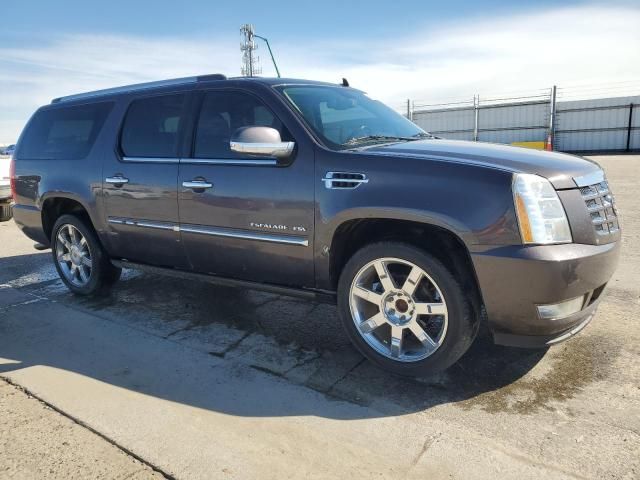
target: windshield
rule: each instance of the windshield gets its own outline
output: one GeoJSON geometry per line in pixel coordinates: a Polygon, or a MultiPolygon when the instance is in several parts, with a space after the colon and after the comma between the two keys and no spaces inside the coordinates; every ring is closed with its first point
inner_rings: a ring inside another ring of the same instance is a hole
{"type": "Polygon", "coordinates": [[[404,117],[380,102],[372,99],[362,92],[349,88],[328,86],[282,86],[277,88],[302,115],[308,124],[329,147],[335,149],[344,149],[384,143],[409,141],[432,137],[429,134],[404,117]]]}

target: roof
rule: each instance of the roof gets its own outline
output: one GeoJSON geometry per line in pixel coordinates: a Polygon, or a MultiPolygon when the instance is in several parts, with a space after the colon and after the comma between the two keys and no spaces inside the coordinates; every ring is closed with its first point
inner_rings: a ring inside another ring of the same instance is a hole
{"type": "Polygon", "coordinates": [[[122,86],[76,94],[61,97],[53,99],[51,103],[55,104],[65,102],[128,93],[137,91],[158,89],[173,86],[179,86],[198,83],[208,83],[232,81],[240,81],[245,82],[260,83],[272,86],[278,85],[305,84],[309,84],[331,86],[335,86],[338,84],[308,80],[287,78],[265,77],[234,77],[228,78],[222,74],[208,74],[204,75],[163,80],[122,86]]]}

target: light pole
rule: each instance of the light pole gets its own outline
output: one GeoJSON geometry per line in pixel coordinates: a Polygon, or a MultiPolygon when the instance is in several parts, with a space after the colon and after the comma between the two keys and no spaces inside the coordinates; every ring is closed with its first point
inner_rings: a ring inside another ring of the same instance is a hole
{"type": "Polygon", "coordinates": [[[266,44],[269,52],[278,77],[279,78],[281,78],[281,76],[277,65],[273,54],[268,40],[267,38],[260,36],[254,33],[253,35],[254,37],[262,39],[266,44]]]}

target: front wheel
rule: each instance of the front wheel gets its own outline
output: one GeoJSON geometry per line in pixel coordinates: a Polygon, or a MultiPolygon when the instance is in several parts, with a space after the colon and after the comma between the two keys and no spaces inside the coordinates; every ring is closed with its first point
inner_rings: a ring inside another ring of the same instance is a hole
{"type": "Polygon", "coordinates": [[[87,226],[81,219],[73,215],[63,215],[58,219],[53,228],[51,242],[53,257],[57,271],[65,284],[73,293],[84,296],[106,293],[109,287],[119,279],[121,273],[121,269],[114,267],[110,262],[103,248],[92,229],[87,226]]]}
{"type": "Polygon", "coordinates": [[[452,274],[440,261],[421,249],[403,243],[385,242],[366,246],[356,253],[346,264],[340,278],[338,290],[338,308],[342,322],[352,342],[370,361],[395,374],[410,376],[420,376],[446,369],[456,361],[468,350],[476,335],[478,319],[458,282],[452,274]]]}

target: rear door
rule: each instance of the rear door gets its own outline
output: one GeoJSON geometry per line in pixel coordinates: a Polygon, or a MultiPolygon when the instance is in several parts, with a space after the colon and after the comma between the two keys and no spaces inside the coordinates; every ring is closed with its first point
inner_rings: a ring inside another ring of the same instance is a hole
{"type": "Polygon", "coordinates": [[[179,145],[185,129],[190,94],[185,92],[150,96],[133,100],[129,106],[123,120],[117,148],[106,153],[103,168],[103,194],[111,255],[143,263],[183,268],[188,265],[180,240],[177,192],[179,145]]]}
{"type": "Polygon", "coordinates": [[[284,141],[294,140],[286,126],[260,98],[251,93],[240,90],[216,90],[205,92],[197,115],[191,155],[181,159],[179,178],[180,229],[189,260],[194,270],[229,277],[283,285],[312,286],[314,280],[313,257],[314,203],[314,155],[312,146],[298,143],[295,155],[287,164],[280,164],[273,158],[258,158],[231,152],[229,142],[233,131],[244,126],[266,126],[278,129],[284,141]]]}

